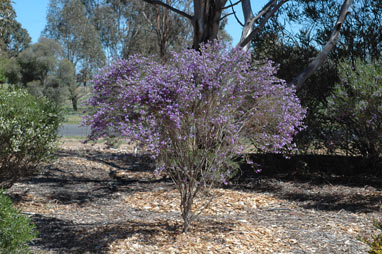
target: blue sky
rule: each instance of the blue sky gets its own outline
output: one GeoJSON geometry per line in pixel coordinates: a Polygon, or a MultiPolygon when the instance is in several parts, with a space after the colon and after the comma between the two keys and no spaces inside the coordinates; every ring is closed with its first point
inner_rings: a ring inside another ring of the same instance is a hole
{"type": "MultiPolygon", "coordinates": [[[[49,0],[13,0],[13,6],[15,10],[17,15],[17,19],[22,25],[29,33],[32,38],[32,43],[37,42],[42,30],[44,29],[46,23],[45,19],[48,6],[49,0]]],[[[229,18],[227,26],[227,31],[233,39],[233,45],[237,44],[240,38],[241,34],[241,26],[237,22],[232,14],[229,18]]],[[[252,7],[256,14],[269,0],[251,0],[252,7]]],[[[241,8],[241,5],[236,5],[235,9],[240,20],[243,20],[241,8]]]]}
{"type": "Polygon", "coordinates": [[[16,18],[19,23],[21,23],[22,27],[26,29],[31,37],[33,43],[37,42],[40,35],[45,26],[46,22],[45,20],[46,16],[46,12],[48,7],[49,0],[13,0],[13,8],[15,9],[17,17],[16,18]]]}

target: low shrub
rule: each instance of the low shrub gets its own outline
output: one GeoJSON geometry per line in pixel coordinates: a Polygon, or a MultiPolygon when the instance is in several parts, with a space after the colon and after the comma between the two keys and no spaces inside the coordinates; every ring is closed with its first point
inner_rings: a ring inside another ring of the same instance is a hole
{"type": "Polygon", "coordinates": [[[31,96],[26,90],[16,90],[0,89],[0,187],[4,188],[8,188],[19,178],[33,173],[40,162],[44,161],[52,157],[55,151],[59,125],[62,119],[59,113],[59,109],[51,102],[44,98],[31,96]]]}
{"type": "Polygon", "coordinates": [[[0,254],[23,254],[30,253],[28,243],[32,240],[37,237],[37,232],[34,225],[30,221],[28,217],[21,214],[20,211],[13,207],[12,202],[9,197],[6,196],[3,191],[0,191],[0,254]]]}
{"type": "Polygon", "coordinates": [[[327,99],[326,105],[322,104],[321,109],[318,116],[321,120],[321,141],[329,151],[331,150],[340,149],[348,154],[354,154],[362,155],[366,158],[375,160],[382,156],[382,66],[375,64],[367,64],[358,60],[353,63],[344,62],[340,65],[339,70],[341,82],[335,85],[334,91],[327,99]]]}

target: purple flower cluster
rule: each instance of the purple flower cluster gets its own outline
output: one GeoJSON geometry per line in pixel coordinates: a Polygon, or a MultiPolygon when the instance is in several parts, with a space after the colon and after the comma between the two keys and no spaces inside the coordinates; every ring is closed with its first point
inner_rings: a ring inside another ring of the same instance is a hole
{"type": "Polygon", "coordinates": [[[286,147],[293,148],[292,138],[301,129],[305,111],[301,106],[293,87],[287,87],[284,81],[275,77],[276,69],[271,63],[259,66],[252,66],[250,59],[250,55],[239,49],[229,49],[221,43],[215,42],[200,46],[200,51],[186,49],[179,53],[173,53],[167,64],[161,64],[144,57],[136,55],[126,60],[121,60],[104,69],[93,79],[94,87],[93,93],[88,103],[91,108],[85,121],[92,127],[90,138],[95,139],[117,133],[140,145],[158,159],[159,166],[180,182],[195,181],[195,186],[216,182],[225,182],[231,171],[232,159],[238,156],[244,149],[255,148],[259,150],[277,152],[286,147]]]}

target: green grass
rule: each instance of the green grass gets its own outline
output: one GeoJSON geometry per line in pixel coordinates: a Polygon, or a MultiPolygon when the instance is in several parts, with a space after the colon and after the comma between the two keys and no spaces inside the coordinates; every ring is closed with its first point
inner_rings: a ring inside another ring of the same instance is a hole
{"type": "Polygon", "coordinates": [[[83,91],[79,92],[82,94],[86,94],[78,101],[78,110],[76,111],[73,110],[72,104],[70,100],[66,100],[63,106],[64,119],[64,124],[78,124],[78,125],[82,123],[82,119],[84,110],[86,110],[86,107],[82,105],[90,96],[90,87],[81,87],[79,88],[83,91]]]}
{"type": "Polygon", "coordinates": [[[76,124],[78,125],[82,123],[82,113],[65,113],[64,116],[64,124],[76,124]]]}
{"type": "Polygon", "coordinates": [[[86,137],[84,136],[64,136],[66,137],[62,137],[58,140],[60,140],[60,142],[71,141],[85,141],[86,139],[86,137]]]}

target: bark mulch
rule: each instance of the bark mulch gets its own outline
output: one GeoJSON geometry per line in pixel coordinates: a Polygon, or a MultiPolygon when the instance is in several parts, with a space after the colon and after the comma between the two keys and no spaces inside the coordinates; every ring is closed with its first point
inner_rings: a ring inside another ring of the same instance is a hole
{"type": "MultiPolygon", "coordinates": [[[[171,181],[165,177],[152,175],[153,163],[149,157],[143,155],[135,156],[131,153],[132,149],[126,145],[118,149],[106,149],[99,145],[79,145],[79,142],[64,142],[61,147],[57,161],[43,167],[40,173],[15,184],[8,192],[20,209],[31,217],[40,233],[38,238],[32,244],[32,250],[38,253],[167,253],[297,253],[367,253],[368,246],[357,239],[361,236],[368,237],[376,233],[372,227],[373,220],[380,218],[382,194],[381,181],[377,179],[361,181],[358,177],[355,185],[348,178],[341,180],[339,176],[328,177],[318,183],[312,180],[302,180],[285,177],[281,174],[269,176],[260,174],[252,179],[247,179],[212,191],[217,197],[195,222],[189,233],[181,233],[181,220],[178,209],[179,199],[171,181]]],[[[203,196],[196,204],[204,203],[203,196]]]]}

